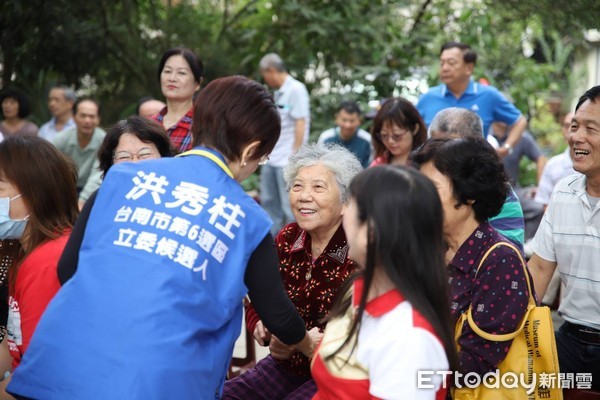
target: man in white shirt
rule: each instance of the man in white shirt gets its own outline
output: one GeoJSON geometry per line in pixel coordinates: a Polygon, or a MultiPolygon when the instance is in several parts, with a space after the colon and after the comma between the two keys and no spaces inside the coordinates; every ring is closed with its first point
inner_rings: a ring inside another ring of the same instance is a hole
{"type": "MultiPolygon", "coordinates": [[[[573,168],[573,163],[568,145],[565,151],[551,158],[544,168],[534,200],[540,203],[546,208],[550,200],[550,197],[555,186],[562,178],[577,173],[573,168]]],[[[562,132],[566,142],[568,138],[570,131],[571,122],[574,115],[571,111],[564,118],[562,124],[562,132]]]]}
{"type": "Polygon", "coordinates": [[[55,139],[56,134],[76,127],[73,118],[72,109],[76,100],[76,96],[73,90],[65,86],[59,86],[51,89],[49,93],[48,106],[52,116],[51,120],[42,125],[39,130],[38,135],[51,142],[55,139]]]}
{"type": "Polygon", "coordinates": [[[289,201],[285,183],[283,177],[283,169],[287,165],[289,156],[293,153],[304,143],[308,141],[310,122],[310,116],[309,95],[305,85],[289,75],[282,59],[276,53],[269,53],[262,58],[259,63],[259,69],[262,76],[267,85],[275,89],[274,97],[281,119],[281,131],[279,139],[269,158],[268,163],[261,168],[260,191],[260,198],[261,204],[273,221],[273,226],[271,231],[274,235],[284,226],[294,220],[289,201]]]}
{"type": "MultiPolygon", "coordinates": [[[[538,298],[543,298],[554,271],[558,268],[563,288],[562,298],[557,312],[566,320],[556,333],[556,342],[561,373],[586,373],[600,377],[600,270],[599,266],[600,252],[600,85],[589,89],[579,100],[571,123],[568,140],[573,167],[579,174],[569,176],[561,180],[555,187],[543,219],[533,241],[534,253],[528,264],[538,298]]],[[[593,390],[600,390],[600,380],[596,379],[591,382],[593,390]]]]}

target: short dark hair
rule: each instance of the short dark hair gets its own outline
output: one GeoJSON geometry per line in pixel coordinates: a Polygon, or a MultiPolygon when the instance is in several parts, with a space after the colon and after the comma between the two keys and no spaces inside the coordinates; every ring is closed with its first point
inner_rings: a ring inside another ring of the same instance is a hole
{"type": "MultiPolygon", "coordinates": [[[[419,172],[409,167],[393,165],[382,165],[366,169],[357,175],[350,184],[351,195],[356,204],[357,218],[361,224],[367,224],[366,262],[360,274],[364,280],[364,288],[359,303],[358,312],[345,342],[340,349],[353,339],[353,333],[358,331],[376,269],[381,268],[397,290],[430,324],[444,347],[452,370],[458,364],[448,301],[448,286],[444,259],[445,249],[443,233],[443,210],[438,193],[432,182],[419,172]]],[[[331,317],[340,316],[348,305],[340,296],[331,312],[331,317]]]]}
{"type": "Polygon", "coordinates": [[[575,110],[576,112],[585,101],[590,100],[590,102],[595,103],[596,99],[600,98],[600,85],[592,87],[588,90],[580,97],[576,106],[575,110]]]}
{"type": "Polygon", "coordinates": [[[97,108],[98,116],[100,116],[100,105],[98,101],[92,98],[88,97],[81,97],[76,100],[73,105],[72,112],[73,110],[73,115],[77,114],[78,107],[82,102],[87,101],[91,102],[95,104],[97,108]]]}
{"type": "Polygon", "coordinates": [[[149,119],[134,115],[118,122],[108,130],[106,135],[98,151],[99,166],[105,176],[109,169],[114,164],[113,155],[121,136],[126,133],[135,135],[140,141],[148,143],[153,143],[157,148],[161,157],[169,157],[173,155],[174,151],[169,138],[166,134],[164,128],[158,123],[149,119]]]}
{"type": "Polygon", "coordinates": [[[159,62],[157,73],[157,78],[160,83],[161,74],[168,59],[175,55],[179,55],[183,57],[186,61],[192,72],[194,79],[196,83],[201,84],[203,79],[203,64],[201,60],[194,52],[189,49],[181,47],[175,47],[177,48],[172,48],[164,52],[159,62]]]}
{"type": "Polygon", "coordinates": [[[230,76],[217,79],[208,84],[199,94],[194,104],[194,114],[192,132],[194,146],[203,145],[214,149],[218,151],[229,160],[239,160],[243,147],[252,142],[258,140],[260,144],[252,158],[259,158],[270,153],[279,138],[281,125],[279,114],[271,94],[259,83],[242,76],[230,76]]]}
{"type": "Polygon", "coordinates": [[[401,128],[406,129],[413,133],[418,126],[417,132],[413,135],[413,141],[412,148],[413,150],[420,146],[427,138],[427,133],[424,121],[415,106],[407,100],[401,97],[386,99],[377,113],[373,121],[371,128],[372,141],[375,151],[375,156],[379,157],[386,153],[386,148],[384,144],[377,136],[385,123],[389,121],[401,128]]]}
{"type": "Polygon", "coordinates": [[[469,136],[461,138],[442,137],[430,139],[418,149],[411,154],[412,165],[420,169],[422,165],[431,161],[438,171],[449,178],[452,184],[453,195],[456,200],[456,207],[465,204],[472,204],[476,220],[481,223],[497,215],[500,211],[508,195],[510,188],[502,162],[497,153],[485,139],[469,136]]]}
{"type": "Polygon", "coordinates": [[[341,102],[339,106],[337,111],[338,113],[343,110],[344,111],[349,114],[357,114],[360,116],[362,115],[361,110],[357,102],[349,100],[346,100],[341,102]]]}
{"type": "Polygon", "coordinates": [[[467,44],[459,42],[454,41],[450,41],[443,44],[440,51],[440,57],[442,52],[449,49],[453,48],[457,48],[462,51],[463,55],[463,62],[471,64],[476,64],[477,60],[477,53],[467,44]]]}
{"type": "MultiPolygon", "coordinates": [[[[9,88],[4,90],[0,94],[0,105],[5,99],[10,98],[16,100],[19,105],[18,114],[19,118],[23,119],[30,115],[31,111],[29,101],[26,95],[21,91],[17,89],[13,88],[9,88]]],[[[0,106],[0,115],[4,116],[0,106]]]]}

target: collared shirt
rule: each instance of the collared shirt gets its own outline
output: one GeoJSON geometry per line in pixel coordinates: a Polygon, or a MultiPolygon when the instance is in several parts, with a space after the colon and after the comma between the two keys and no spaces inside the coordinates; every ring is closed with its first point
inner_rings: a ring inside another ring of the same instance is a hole
{"type": "Polygon", "coordinates": [[[344,140],[340,135],[340,130],[338,126],[327,130],[321,133],[318,139],[318,143],[324,143],[329,144],[329,143],[341,145],[354,154],[359,160],[364,168],[368,168],[373,150],[371,143],[371,135],[364,130],[359,128],[349,140],[344,140]]]}
{"type": "Polygon", "coordinates": [[[540,258],[557,263],[563,289],[563,294],[558,311],[563,318],[572,323],[600,329],[600,270],[599,266],[600,254],[600,202],[592,209],[586,191],[586,177],[582,174],[575,174],[561,180],[555,187],[546,212],[533,241],[533,250],[540,258]]]}
{"type": "Polygon", "coordinates": [[[352,304],[343,315],[330,321],[327,328],[312,365],[313,376],[318,387],[318,391],[314,398],[319,400],[332,399],[338,400],[371,399],[444,399],[446,391],[442,386],[441,376],[435,376],[431,382],[431,389],[419,388],[417,384],[418,371],[435,371],[448,370],[448,361],[444,348],[432,326],[397,289],[392,289],[368,301],[363,313],[357,340],[355,335],[341,350],[331,357],[342,345],[346,339],[356,313],[363,290],[363,281],[360,277],[354,282],[352,304]]]}
{"type": "Polygon", "coordinates": [[[102,178],[102,172],[99,167],[99,162],[97,158],[97,152],[103,141],[106,133],[103,129],[99,128],[95,129],[89,144],[84,148],[80,147],[77,136],[77,128],[76,128],[59,133],[55,138],[53,144],[62,152],[73,160],[77,166],[78,172],[77,188],[80,189],[80,200],[86,201],[92,193],[99,188],[102,178]]]}
{"type": "Polygon", "coordinates": [[[76,127],[74,120],[71,118],[64,124],[61,130],[56,130],[56,118],[52,117],[49,121],[42,125],[37,135],[51,142],[53,142],[57,134],[74,128],[76,127]]]}
{"type": "MultiPolygon", "coordinates": [[[[191,133],[193,118],[193,105],[184,116],[173,126],[166,130],[167,135],[170,138],[171,142],[177,153],[181,153],[192,148],[192,133],[191,133]]],[[[167,107],[164,107],[159,113],[152,117],[152,119],[160,123],[164,128],[163,119],[167,112],[167,107]]]]}
{"type": "Polygon", "coordinates": [[[570,154],[570,149],[568,146],[564,152],[551,158],[545,166],[536,192],[535,201],[546,205],[549,203],[552,192],[557,183],[563,178],[575,174],[579,173],[573,169],[573,163],[570,154]]]}
{"type": "MultiPolygon", "coordinates": [[[[488,223],[481,223],[460,247],[447,267],[449,276],[451,316],[455,323],[471,304],[473,318],[479,328],[491,334],[502,334],[514,332],[522,320],[528,304],[529,294],[523,265],[518,255],[509,247],[501,246],[488,255],[477,274],[477,270],[486,251],[495,244],[506,240],[488,223]]],[[[458,340],[460,369],[460,373],[475,372],[482,375],[493,370],[505,357],[513,341],[495,342],[478,337],[465,321],[462,332],[458,340]]]]}
{"type": "MultiPolygon", "coordinates": [[[[297,223],[292,223],[283,228],[276,237],[281,276],[288,295],[297,308],[298,312],[305,322],[307,330],[318,327],[321,331],[326,327],[322,320],[328,313],[339,289],[348,277],[356,269],[356,264],[348,258],[348,246],[342,224],[338,228],[322,253],[314,261],[311,252],[311,236],[299,227],[297,223]]],[[[283,361],[277,360],[279,364],[285,367],[288,371],[300,376],[310,376],[309,360],[301,353],[294,353],[290,359],[283,361]]],[[[250,305],[246,310],[247,314],[247,328],[253,332],[259,317],[250,305]]]]}
{"type": "Polygon", "coordinates": [[[292,154],[295,137],[295,129],[296,120],[303,119],[306,121],[303,143],[307,143],[310,126],[310,115],[309,94],[304,84],[295,79],[289,74],[281,87],[274,92],[274,97],[281,120],[281,131],[280,136],[275,146],[270,155],[269,164],[275,167],[283,167],[287,165],[289,156],[292,154]]]}
{"type": "Polygon", "coordinates": [[[484,136],[487,137],[491,124],[495,121],[503,122],[510,126],[516,123],[522,115],[520,111],[499,92],[494,86],[482,85],[471,80],[465,92],[457,99],[445,84],[440,85],[430,88],[428,92],[421,96],[417,105],[417,109],[423,118],[426,125],[429,126],[437,113],[442,110],[451,107],[456,107],[469,109],[475,112],[482,118],[484,131],[484,136]]]}

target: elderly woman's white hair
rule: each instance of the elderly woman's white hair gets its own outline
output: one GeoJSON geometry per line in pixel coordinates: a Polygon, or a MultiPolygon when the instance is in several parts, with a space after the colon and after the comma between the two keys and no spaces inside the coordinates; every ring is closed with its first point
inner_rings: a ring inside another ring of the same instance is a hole
{"type": "Polygon", "coordinates": [[[349,186],[352,179],[363,170],[361,163],[355,155],[345,148],[339,145],[329,145],[321,143],[302,145],[297,152],[290,156],[288,163],[284,170],[284,177],[287,189],[289,192],[291,184],[296,177],[300,168],[321,164],[330,170],[334,175],[340,191],[341,197],[341,202],[345,204],[350,200],[349,186]]]}

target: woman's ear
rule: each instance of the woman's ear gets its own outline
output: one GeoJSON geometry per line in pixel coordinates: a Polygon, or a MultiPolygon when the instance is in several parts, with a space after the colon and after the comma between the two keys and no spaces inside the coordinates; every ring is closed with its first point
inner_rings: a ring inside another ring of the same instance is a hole
{"type": "Polygon", "coordinates": [[[416,135],[420,128],[420,124],[418,123],[416,123],[412,133],[413,136],[416,135]]]}
{"type": "Polygon", "coordinates": [[[256,140],[246,145],[242,150],[242,152],[240,158],[240,164],[244,165],[248,162],[256,158],[254,155],[260,144],[260,141],[256,140]]]}

